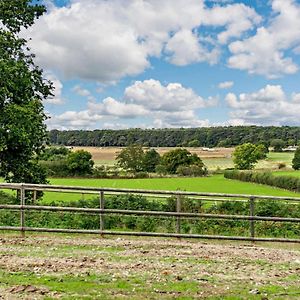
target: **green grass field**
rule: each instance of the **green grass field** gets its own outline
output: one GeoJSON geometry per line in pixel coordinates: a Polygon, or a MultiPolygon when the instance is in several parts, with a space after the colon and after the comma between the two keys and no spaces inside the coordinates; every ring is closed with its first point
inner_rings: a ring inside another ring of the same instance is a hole
{"type": "MultiPolygon", "coordinates": [[[[51,179],[51,184],[60,185],[79,186],[102,187],[122,188],[158,190],[177,190],[202,192],[221,193],[244,194],[269,195],[278,196],[300,196],[300,194],[295,194],[295,193],[267,186],[226,179],[221,174],[208,177],[200,178],[164,178],[142,179],[87,179],[65,178],[61,178],[51,179]]],[[[79,195],[69,194],[49,193],[45,193],[43,202],[48,203],[52,201],[69,201],[78,199],[79,195]]],[[[92,197],[86,195],[85,198],[92,197]]]]}
{"type": "MultiPolygon", "coordinates": [[[[54,178],[50,179],[50,183],[54,185],[80,186],[89,187],[99,187],[122,188],[137,189],[160,190],[174,190],[189,191],[213,193],[249,194],[250,195],[263,195],[300,197],[300,194],[268,186],[251,183],[243,182],[236,180],[225,179],[222,174],[207,177],[195,178],[163,178],[141,179],[97,179],[75,178],[54,178]]],[[[67,193],[45,192],[43,202],[45,203],[49,203],[53,201],[70,201],[77,200],[83,196],[77,194],[67,193]]],[[[87,199],[94,197],[93,195],[85,195],[84,198],[87,199]]],[[[285,172],[277,172],[278,174],[285,172]]]]}

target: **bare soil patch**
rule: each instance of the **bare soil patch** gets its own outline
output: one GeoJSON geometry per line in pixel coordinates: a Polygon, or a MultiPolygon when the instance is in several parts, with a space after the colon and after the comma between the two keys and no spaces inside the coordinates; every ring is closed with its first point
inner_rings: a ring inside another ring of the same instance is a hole
{"type": "Polygon", "coordinates": [[[92,237],[55,235],[33,235],[23,239],[11,236],[5,236],[0,239],[0,268],[1,272],[0,289],[3,299],[15,299],[12,297],[28,297],[32,294],[36,294],[38,299],[51,295],[68,297],[81,291],[63,291],[51,284],[51,280],[40,283],[39,279],[44,276],[82,278],[81,284],[86,296],[93,296],[93,300],[103,297],[109,299],[138,299],[142,297],[148,299],[165,299],[185,297],[196,298],[211,298],[220,297],[224,299],[230,296],[241,296],[237,299],[276,299],[284,292],[288,298],[296,295],[300,297],[300,245],[282,246],[276,243],[270,246],[258,244],[246,244],[164,239],[92,237]],[[23,278],[20,274],[24,274],[24,279],[30,273],[33,279],[30,284],[26,280],[14,285],[13,280],[4,281],[8,274],[17,274],[23,278]],[[94,289],[90,281],[99,283],[94,289]]]}

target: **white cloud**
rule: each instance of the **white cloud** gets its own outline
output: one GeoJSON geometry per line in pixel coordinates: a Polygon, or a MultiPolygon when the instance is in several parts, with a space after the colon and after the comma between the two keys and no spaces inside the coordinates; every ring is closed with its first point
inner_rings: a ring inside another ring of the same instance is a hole
{"type": "Polygon", "coordinates": [[[61,81],[53,74],[48,72],[49,73],[45,73],[45,78],[46,80],[50,80],[52,83],[54,88],[53,95],[55,96],[49,96],[45,101],[44,99],[44,103],[51,104],[60,105],[64,103],[64,101],[62,97],[62,93],[63,85],[61,81]]]}
{"type": "Polygon", "coordinates": [[[145,116],[148,112],[144,107],[139,105],[133,104],[127,104],[123,102],[115,100],[114,98],[109,97],[104,99],[101,103],[90,102],[88,103],[88,107],[90,112],[94,112],[97,114],[108,116],[114,116],[122,118],[134,118],[138,116],[145,116]]]}
{"type": "Polygon", "coordinates": [[[254,26],[260,23],[262,19],[255,11],[255,10],[243,4],[232,4],[234,5],[222,6],[214,6],[212,9],[204,11],[204,24],[210,26],[225,26],[226,30],[219,33],[218,36],[218,40],[221,44],[225,44],[232,38],[237,38],[241,36],[245,32],[249,30],[254,28],[254,26]]]}
{"type": "Polygon", "coordinates": [[[210,64],[214,64],[218,61],[220,54],[219,48],[215,48],[211,51],[205,48],[201,44],[200,39],[197,34],[187,29],[179,31],[170,39],[166,45],[165,51],[170,54],[170,58],[168,60],[173,64],[181,66],[187,65],[191,63],[208,61],[210,64]]]}
{"type": "Polygon", "coordinates": [[[187,88],[183,87],[180,83],[170,83],[164,86],[159,81],[152,79],[148,80],[142,81],[137,81],[132,85],[125,89],[124,98],[127,103],[130,103],[143,106],[149,110],[156,111],[165,111],[169,112],[174,111],[178,111],[201,108],[208,106],[215,100],[211,99],[210,101],[205,100],[200,96],[195,93],[191,88],[187,88]]]}
{"type": "Polygon", "coordinates": [[[179,65],[184,65],[197,62],[203,62],[216,63],[220,54],[219,44],[226,44],[230,39],[239,37],[258,23],[260,18],[253,9],[241,4],[216,4],[211,8],[207,7],[203,0],[166,0],[162,1],[152,0],[134,0],[130,1],[114,0],[74,0],[66,7],[60,7],[49,6],[49,13],[37,20],[35,25],[23,34],[32,37],[30,45],[37,56],[36,60],[44,69],[58,70],[64,74],[66,78],[80,78],[104,83],[114,82],[126,76],[133,76],[141,73],[150,66],[149,57],[160,57],[166,53],[170,62],[179,65]],[[207,25],[217,29],[217,33],[208,34],[207,25]]]}
{"type": "Polygon", "coordinates": [[[67,111],[62,114],[57,116],[53,115],[50,115],[50,120],[49,118],[46,122],[48,129],[61,129],[59,130],[76,129],[80,128],[83,129],[89,129],[94,127],[97,123],[99,121],[102,119],[102,116],[95,114],[94,114],[87,110],[83,110],[85,111],[67,111]]]}
{"type": "Polygon", "coordinates": [[[267,27],[260,27],[254,36],[240,41],[236,41],[230,44],[229,48],[232,54],[228,61],[230,67],[248,71],[251,74],[259,74],[264,75],[270,78],[275,78],[284,74],[293,74],[297,72],[298,67],[293,61],[291,57],[286,56],[286,51],[295,47],[295,54],[300,44],[300,6],[295,0],[272,0],[272,8],[275,15],[267,27]]]}
{"type": "Polygon", "coordinates": [[[233,87],[234,83],[233,81],[224,81],[226,82],[221,82],[218,84],[218,88],[223,89],[227,89],[233,87]]]}
{"type": "Polygon", "coordinates": [[[210,97],[205,99],[195,93],[192,89],[183,87],[180,83],[171,83],[163,86],[158,80],[151,79],[143,81],[137,81],[125,89],[123,98],[120,101],[110,97],[104,99],[100,102],[93,101],[89,101],[86,110],[78,112],[72,111],[68,111],[58,116],[52,118],[48,124],[53,128],[56,122],[58,126],[63,126],[73,128],[77,126],[81,128],[85,127],[94,128],[99,121],[112,125],[112,120],[120,124],[119,120],[143,118],[153,123],[149,127],[191,127],[208,125],[208,120],[199,120],[197,114],[197,110],[210,106],[214,106],[218,102],[217,98],[210,97]]]}
{"type": "Polygon", "coordinates": [[[83,88],[79,85],[75,85],[77,86],[74,86],[72,90],[77,94],[81,96],[86,97],[91,96],[91,94],[89,90],[83,88]]]}
{"type": "Polygon", "coordinates": [[[238,96],[232,93],[227,94],[226,98],[225,98],[229,106],[232,110],[230,114],[232,121],[238,122],[241,124],[275,125],[294,125],[299,124],[300,114],[300,94],[294,94],[289,98],[285,93],[280,85],[268,85],[256,92],[248,94],[244,93],[239,95],[238,96]]]}

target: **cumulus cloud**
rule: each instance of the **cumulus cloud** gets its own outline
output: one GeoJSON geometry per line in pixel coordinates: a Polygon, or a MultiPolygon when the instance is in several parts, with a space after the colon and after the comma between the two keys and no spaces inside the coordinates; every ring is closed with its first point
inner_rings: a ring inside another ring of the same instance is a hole
{"type": "Polygon", "coordinates": [[[203,16],[204,24],[208,26],[225,26],[227,30],[221,31],[218,35],[218,41],[223,44],[227,43],[233,37],[237,38],[241,36],[245,32],[249,30],[254,28],[254,26],[260,23],[262,19],[253,9],[243,4],[232,4],[234,5],[222,6],[214,6],[212,9],[203,11],[203,16]]]}
{"type": "Polygon", "coordinates": [[[227,93],[226,100],[229,106],[232,110],[230,114],[232,121],[237,122],[237,121],[241,124],[273,125],[294,125],[299,124],[300,114],[300,94],[292,94],[289,98],[280,85],[266,85],[265,87],[256,92],[247,94],[245,93],[238,95],[231,93],[227,93]]]}
{"type": "Polygon", "coordinates": [[[49,96],[44,102],[44,103],[51,104],[60,105],[64,103],[62,96],[62,92],[63,86],[62,82],[52,73],[49,73],[49,72],[45,74],[45,79],[51,81],[54,87],[53,96],[49,96]]]}
{"type": "Polygon", "coordinates": [[[227,89],[233,87],[234,83],[233,81],[224,81],[226,82],[221,82],[218,84],[218,88],[223,89],[227,89]]]}
{"type": "Polygon", "coordinates": [[[228,46],[232,54],[227,63],[230,67],[248,71],[251,74],[259,74],[264,75],[270,78],[275,78],[284,74],[293,74],[297,72],[298,66],[293,62],[292,58],[287,56],[286,51],[295,47],[295,51],[296,55],[300,44],[300,6],[295,0],[272,0],[272,7],[274,16],[268,26],[263,26],[258,29],[255,35],[243,40],[233,42],[228,46]]]}
{"type": "Polygon", "coordinates": [[[139,118],[148,119],[150,123],[149,127],[191,127],[208,125],[208,120],[199,120],[197,114],[197,110],[216,105],[218,99],[213,97],[205,99],[195,93],[192,89],[184,87],[179,83],[171,83],[163,86],[158,80],[151,79],[143,81],[137,81],[125,89],[122,99],[118,100],[111,97],[105,98],[101,102],[89,101],[86,110],[78,112],[72,111],[68,111],[58,116],[52,118],[49,124],[53,128],[56,121],[57,126],[65,126],[70,128],[79,127],[86,127],[92,128],[100,121],[110,125],[113,118],[118,124],[120,120],[139,118]]]}
{"type": "Polygon", "coordinates": [[[187,65],[191,63],[198,62],[202,62],[206,61],[211,64],[215,64],[217,62],[220,55],[220,52],[218,48],[214,48],[214,49],[210,51],[201,44],[200,39],[197,34],[189,30],[181,30],[176,33],[167,43],[165,49],[166,53],[170,53],[171,54],[168,60],[173,64],[181,66],[187,65]]]}
{"type": "Polygon", "coordinates": [[[130,1],[114,0],[109,1],[101,0],[72,0],[68,6],[62,7],[49,6],[49,13],[37,20],[34,26],[22,34],[32,37],[30,45],[37,56],[37,63],[47,69],[58,70],[64,74],[66,78],[79,78],[106,83],[113,82],[127,76],[133,76],[141,73],[150,66],[150,57],[160,57],[166,55],[166,59],[173,64],[182,65],[198,62],[216,63],[220,54],[220,45],[225,44],[233,38],[237,38],[261,21],[255,10],[242,4],[216,4],[212,7],[208,7],[203,0],[166,0],[162,1],[152,0],[134,0],[130,1]],[[214,28],[212,36],[206,31],[208,25],[214,28]]]}
{"type": "Polygon", "coordinates": [[[81,96],[86,97],[91,96],[91,92],[88,90],[83,88],[79,85],[77,85],[73,87],[73,91],[77,94],[81,96]]]}

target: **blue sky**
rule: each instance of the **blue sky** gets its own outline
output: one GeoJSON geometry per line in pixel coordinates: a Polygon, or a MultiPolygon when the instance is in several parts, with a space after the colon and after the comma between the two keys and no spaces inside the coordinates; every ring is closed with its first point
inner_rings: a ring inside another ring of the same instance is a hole
{"type": "Polygon", "coordinates": [[[300,55],[300,3],[296,0],[242,0],[160,0],[58,0],[45,2],[49,11],[36,22],[34,26],[21,34],[32,39],[29,43],[36,56],[36,62],[44,69],[44,73],[55,85],[55,97],[45,100],[45,109],[51,118],[47,121],[48,128],[67,129],[125,128],[134,127],[149,128],[215,126],[222,125],[300,125],[300,79],[299,75],[300,55]]]}

